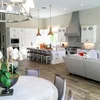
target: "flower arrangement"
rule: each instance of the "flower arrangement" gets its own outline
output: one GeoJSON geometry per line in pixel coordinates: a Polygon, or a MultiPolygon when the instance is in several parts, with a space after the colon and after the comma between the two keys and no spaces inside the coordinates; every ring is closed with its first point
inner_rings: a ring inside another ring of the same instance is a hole
{"type": "Polygon", "coordinates": [[[1,94],[2,96],[11,95],[13,94],[13,89],[10,89],[10,87],[11,87],[17,82],[19,75],[19,73],[17,69],[18,65],[17,59],[18,60],[23,60],[23,59],[20,53],[16,48],[14,50],[12,47],[8,47],[7,50],[7,60],[5,61],[3,61],[3,56],[1,51],[0,54],[0,87],[5,88],[5,90],[3,90],[1,94]]]}

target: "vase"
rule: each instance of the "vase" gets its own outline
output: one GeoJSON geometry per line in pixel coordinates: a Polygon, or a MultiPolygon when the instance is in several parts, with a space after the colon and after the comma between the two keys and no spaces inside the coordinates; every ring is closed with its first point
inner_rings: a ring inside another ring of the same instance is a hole
{"type": "Polygon", "coordinates": [[[18,79],[18,77],[14,78],[12,78],[10,79],[11,83],[12,84],[8,87],[7,87],[3,84],[0,82],[0,87],[4,88],[4,90],[2,90],[1,95],[2,96],[6,96],[13,95],[14,89],[9,89],[14,85],[15,85],[18,79]]]}

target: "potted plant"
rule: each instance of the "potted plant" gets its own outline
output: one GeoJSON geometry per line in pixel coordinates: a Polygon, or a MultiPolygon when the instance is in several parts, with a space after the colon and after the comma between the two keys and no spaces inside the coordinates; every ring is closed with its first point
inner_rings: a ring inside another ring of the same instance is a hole
{"type": "Polygon", "coordinates": [[[13,69],[14,69],[12,73],[12,66],[11,64],[8,71],[8,64],[5,62],[1,62],[0,76],[0,87],[5,88],[2,92],[1,95],[3,96],[8,95],[12,95],[13,93],[13,89],[10,89],[10,87],[11,87],[17,82],[19,75],[17,72],[15,67],[13,65],[13,69]]]}
{"type": "Polygon", "coordinates": [[[10,54],[7,54],[11,56],[6,58],[8,59],[5,61],[2,60],[3,56],[1,52],[0,53],[0,87],[4,88],[4,90],[2,90],[1,96],[4,96],[13,95],[13,91],[15,90],[11,89],[10,88],[17,82],[19,75],[19,73],[16,66],[18,66],[18,64],[16,65],[15,63],[16,61],[19,57],[19,53],[17,49],[12,49],[12,53],[11,51],[7,53],[9,53],[10,54]]]}

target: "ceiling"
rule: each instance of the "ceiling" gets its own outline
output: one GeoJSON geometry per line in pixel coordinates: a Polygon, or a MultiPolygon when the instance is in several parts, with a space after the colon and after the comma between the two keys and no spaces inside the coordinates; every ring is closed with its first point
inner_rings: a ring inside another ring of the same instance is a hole
{"type": "MultiPolygon", "coordinates": [[[[40,8],[40,17],[43,18],[47,18],[50,16],[49,12],[50,14],[49,5],[52,5],[52,16],[63,15],[61,14],[69,13],[74,11],[86,9],[95,7],[100,6],[100,0],[34,0],[35,6],[35,8],[40,8]],[[48,9],[41,9],[41,7],[45,7],[48,9]],[[80,5],[83,4],[83,6],[80,5]],[[66,8],[65,10],[63,9],[66,8]]],[[[38,10],[34,9],[32,11],[33,13],[32,14],[35,18],[37,15],[37,11],[38,10]]]]}
{"type": "MultiPolygon", "coordinates": [[[[55,16],[61,15],[67,13],[74,12],[72,11],[82,10],[95,7],[100,6],[100,0],[33,0],[35,5],[35,8],[31,9],[31,13],[33,17],[37,17],[38,13],[37,14],[37,9],[40,9],[40,17],[42,18],[46,18],[50,17],[50,10],[49,5],[52,5],[52,14],[51,12],[52,17],[55,16]],[[42,9],[42,7],[46,7],[46,9],[42,9]]],[[[4,2],[8,2],[11,0],[4,0],[4,2]]],[[[18,0],[21,1],[23,0],[18,0]]],[[[0,1],[1,3],[1,0],[0,1]]]]}

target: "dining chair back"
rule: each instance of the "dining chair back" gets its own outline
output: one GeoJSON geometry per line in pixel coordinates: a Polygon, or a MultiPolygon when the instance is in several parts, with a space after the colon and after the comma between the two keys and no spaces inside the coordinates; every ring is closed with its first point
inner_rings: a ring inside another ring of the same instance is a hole
{"type": "Polygon", "coordinates": [[[67,97],[66,92],[66,79],[63,78],[59,75],[55,74],[55,78],[54,83],[55,85],[58,90],[58,100],[73,100],[72,91],[70,89],[67,97]]]}
{"type": "Polygon", "coordinates": [[[38,69],[34,69],[26,68],[26,70],[25,74],[29,76],[34,76],[39,77],[40,70],[38,69]]]}
{"type": "Polygon", "coordinates": [[[64,100],[65,99],[66,89],[66,79],[65,79],[60,76],[56,74],[55,77],[54,83],[58,90],[58,100],[64,100]]]}

